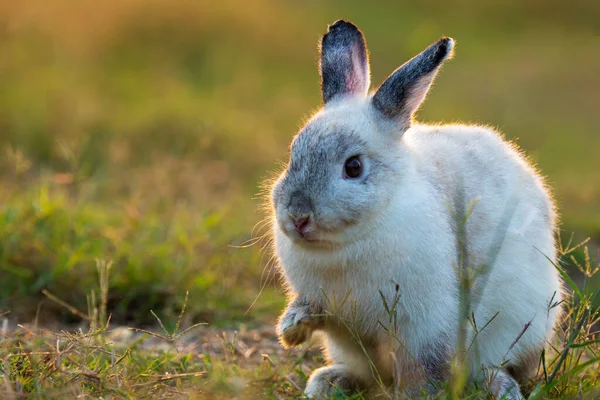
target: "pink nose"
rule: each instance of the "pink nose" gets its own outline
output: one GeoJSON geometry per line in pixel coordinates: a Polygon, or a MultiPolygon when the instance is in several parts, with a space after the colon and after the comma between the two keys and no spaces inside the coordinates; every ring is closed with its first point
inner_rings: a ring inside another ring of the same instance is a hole
{"type": "Polygon", "coordinates": [[[292,217],[293,223],[297,231],[302,232],[308,225],[310,221],[310,216],[308,214],[297,217],[292,217]]]}

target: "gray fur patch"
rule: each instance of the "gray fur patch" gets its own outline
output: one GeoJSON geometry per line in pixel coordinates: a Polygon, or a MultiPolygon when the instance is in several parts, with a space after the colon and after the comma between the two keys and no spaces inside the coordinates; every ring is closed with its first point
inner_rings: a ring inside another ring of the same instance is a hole
{"type": "Polygon", "coordinates": [[[424,348],[418,358],[419,362],[425,371],[430,384],[433,383],[438,383],[447,379],[450,373],[450,363],[452,352],[452,348],[450,345],[450,340],[449,337],[447,341],[441,341],[424,348]]]}
{"type": "MultiPolygon", "coordinates": [[[[357,152],[367,147],[357,134],[346,131],[341,131],[328,133],[317,131],[310,127],[306,127],[296,138],[292,145],[291,157],[287,175],[282,186],[286,187],[291,196],[287,200],[291,212],[300,211],[306,212],[311,211],[318,213],[314,208],[313,199],[323,197],[319,195],[326,191],[331,179],[330,165],[337,165],[341,167],[345,159],[355,148],[357,152]]],[[[349,219],[358,217],[349,209],[349,219]]]]}
{"type": "Polygon", "coordinates": [[[302,192],[300,191],[296,191],[292,193],[288,207],[288,211],[291,215],[296,217],[310,213],[313,208],[311,199],[302,192]]]}

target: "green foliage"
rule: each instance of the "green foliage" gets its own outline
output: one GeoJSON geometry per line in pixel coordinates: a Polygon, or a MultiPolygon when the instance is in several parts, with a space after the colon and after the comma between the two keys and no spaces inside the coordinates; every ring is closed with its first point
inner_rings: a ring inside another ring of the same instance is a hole
{"type": "MultiPolygon", "coordinates": [[[[182,206],[176,206],[160,219],[151,210],[141,211],[69,201],[62,192],[51,194],[46,187],[32,195],[28,193],[20,194],[5,202],[1,210],[0,218],[3,228],[0,232],[0,270],[3,274],[0,307],[11,310],[22,318],[34,314],[43,289],[58,295],[65,301],[78,309],[86,309],[85,296],[96,284],[96,264],[99,259],[112,260],[112,270],[108,303],[116,321],[148,322],[151,309],[161,310],[168,314],[181,304],[181,292],[187,290],[194,292],[194,300],[190,312],[214,320],[226,320],[243,315],[254,298],[261,283],[260,271],[249,269],[247,263],[260,267],[259,255],[255,249],[233,249],[227,241],[239,234],[234,227],[223,234],[222,216],[216,212],[198,215],[182,206]]],[[[45,315],[62,309],[47,303],[42,308],[45,315]]],[[[69,314],[64,311],[62,317],[69,321],[69,314]]]]}

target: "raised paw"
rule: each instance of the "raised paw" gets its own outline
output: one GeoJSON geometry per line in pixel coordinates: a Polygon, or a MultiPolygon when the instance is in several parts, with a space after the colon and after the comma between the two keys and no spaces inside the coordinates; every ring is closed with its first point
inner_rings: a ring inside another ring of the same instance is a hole
{"type": "Polygon", "coordinates": [[[312,399],[321,399],[328,398],[337,393],[343,395],[347,395],[359,392],[361,389],[361,384],[357,378],[350,373],[345,365],[337,364],[328,366],[317,369],[313,372],[308,381],[304,392],[305,396],[312,399]]]}
{"type": "Polygon", "coordinates": [[[278,326],[278,334],[283,344],[287,347],[296,346],[309,340],[313,331],[319,327],[321,323],[321,316],[318,315],[318,310],[308,302],[301,299],[296,299],[289,305],[284,313],[280,318],[278,326]]]}

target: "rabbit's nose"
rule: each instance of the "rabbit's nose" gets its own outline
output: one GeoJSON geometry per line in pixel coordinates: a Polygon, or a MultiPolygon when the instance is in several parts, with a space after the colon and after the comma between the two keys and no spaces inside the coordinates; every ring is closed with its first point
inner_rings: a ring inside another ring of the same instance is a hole
{"type": "Polygon", "coordinates": [[[310,214],[302,214],[304,215],[296,216],[290,215],[291,218],[293,222],[294,226],[298,232],[302,233],[304,230],[308,225],[310,221],[310,214]]]}

